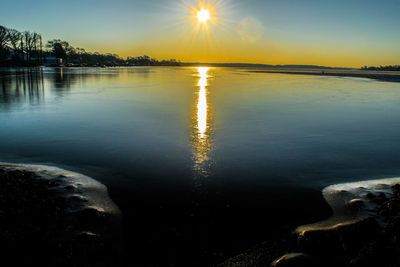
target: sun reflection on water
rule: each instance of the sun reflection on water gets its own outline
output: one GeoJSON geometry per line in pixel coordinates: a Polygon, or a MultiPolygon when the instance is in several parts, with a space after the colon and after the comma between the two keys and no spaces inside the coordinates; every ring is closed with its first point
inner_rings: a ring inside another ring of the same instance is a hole
{"type": "Polygon", "coordinates": [[[210,105],[208,99],[208,79],[210,76],[208,75],[209,67],[197,67],[197,77],[199,77],[197,84],[198,90],[196,93],[196,103],[193,119],[194,128],[193,135],[194,161],[194,168],[200,175],[204,176],[208,176],[209,155],[208,155],[212,145],[211,142],[211,118],[210,105]]]}
{"type": "Polygon", "coordinates": [[[199,67],[198,69],[200,80],[199,78],[198,85],[199,87],[197,109],[197,126],[199,134],[199,138],[203,141],[204,141],[205,135],[207,128],[207,97],[206,93],[207,81],[208,76],[207,73],[209,69],[210,68],[203,67],[199,67]]]}

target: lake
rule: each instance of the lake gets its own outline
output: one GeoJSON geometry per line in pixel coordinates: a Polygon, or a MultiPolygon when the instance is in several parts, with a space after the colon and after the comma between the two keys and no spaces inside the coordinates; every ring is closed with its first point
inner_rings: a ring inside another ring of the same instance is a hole
{"type": "Polygon", "coordinates": [[[329,211],[320,193],[321,188],[335,183],[398,176],[400,171],[400,84],[360,78],[260,73],[238,68],[196,67],[130,67],[126,68],[46,68],[34,71],[26,69],[0,69],[0,161],[6,162],[47,164],[86,174],[107,185],[110,194],[123,213],[124,261],[142,266],[209,266],[236,254],[278,233],[329,216],[329,211]]]}

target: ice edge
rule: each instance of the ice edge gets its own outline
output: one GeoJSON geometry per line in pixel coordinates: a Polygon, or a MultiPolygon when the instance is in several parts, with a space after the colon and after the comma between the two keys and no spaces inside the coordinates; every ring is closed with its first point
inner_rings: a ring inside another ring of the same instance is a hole
{"type": "Polygon", "coordinates": [[[299,235],[303,235],[306,231],[321,230],[326,230],[358,222],[369,217],[373,217],[377,219],[378,223],[383,224],[380,216],[377,211],[377,204],[371,201],[367,196],[370,193],[375,195],[381,193],[388,197],[392,196],[392,186],[396,184],[400,184],[400,177],[395,177],[389,178],[352,182],[331,185],[321,190],[324,198],[332,209],[333,213],[331,217],[325,220],[316,223],[300,226],[295,230],[299,235]]]}

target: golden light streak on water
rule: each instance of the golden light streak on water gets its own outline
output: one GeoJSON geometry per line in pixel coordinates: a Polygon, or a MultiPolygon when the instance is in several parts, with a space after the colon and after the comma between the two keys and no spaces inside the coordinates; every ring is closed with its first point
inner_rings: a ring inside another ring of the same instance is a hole
{"type": "Polygon", "coordinates": [[[196,93],[196,102],[194,116],[193,137],[194,159],[194,168],[199,174],[203,176],[207,176],[208,174],[209,151],[211,150],[211,126],[210,105],[208,99],[208,81],[209,77],[208,73],[210,69],[209,67],[197,67],[197,77],[199,77],[197,84],[198,91],[196,93]]]}
{"type": "Polygon", "coordinates": [[[205,135],[207,128],[207,97],[206,93],[207,81],[208,76],[207,73],[209,69],[210,68],[204,67],[199,67],[198,69],[200,80],[199,78],[198,85],[199,87],[197,109],[197,126],[199,134],[200,141],[204,141],[205,135]]]}

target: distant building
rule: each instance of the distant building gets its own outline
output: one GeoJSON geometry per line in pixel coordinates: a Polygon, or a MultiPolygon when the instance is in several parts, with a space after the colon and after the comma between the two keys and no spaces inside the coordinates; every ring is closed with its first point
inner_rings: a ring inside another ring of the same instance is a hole
{"type": "Polygon", "coordinates": [[[50,57],[44,57],[43,64],[45,66],[63,66],[63,63],[62,58],[50,57]]]}
{"type": "Polygon", "coordinates": [[[9,55],[8,60],[15,60],[15,59],[23,61],[27,61],[28,59],[27,53],[26,52],[16,51],[11,51],[9,55]]]}
{"type": "MultiPolygon", "coordinates": [[[[47,56],[43,57],[31,57],[30,60],[32,62],[37,62],[45,66],[57,67],[58,66],[64,66],[63,63],[62,58],[52,57],[47,56]]],[[[28,62],[28,56],[26,52],[16,51],[11,51],[8,57],[8,60],[15,60],[28,62]]]]}
{"type": "MultiPolygon", "coordinates": [[[[62,58],[50,57],[46,56],[41,58],[41,61],[44,66],[49,66],[53,67],[58,66],[63,66],[62,58]]],[[[39,60],[39,58],[35,58],[33,57],[32,56],[31,61],[35,61],[39,60]]]]}

